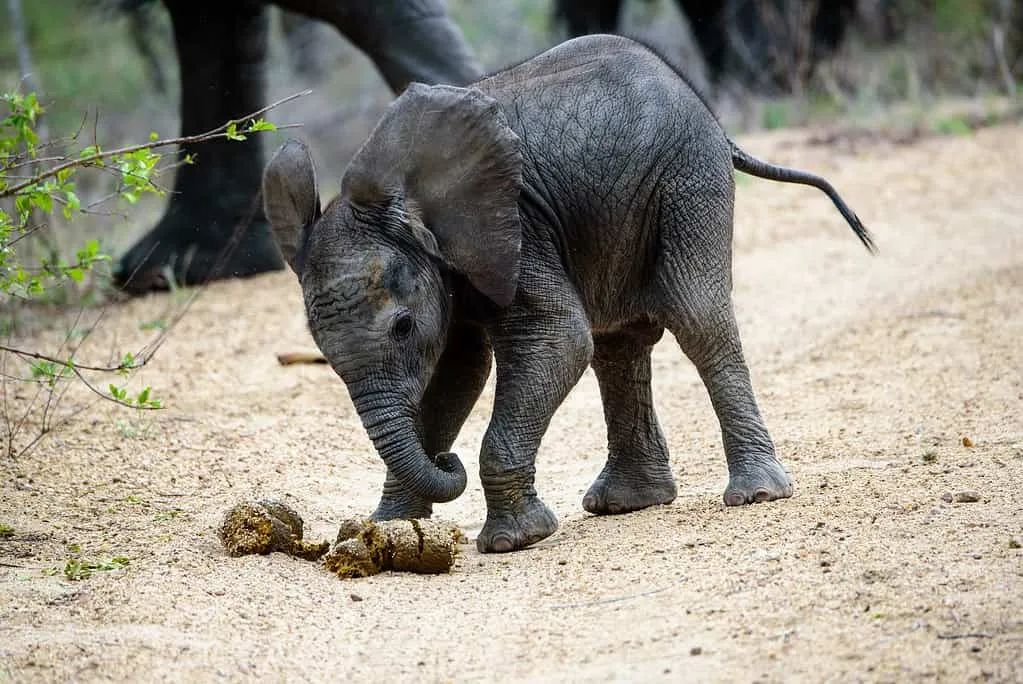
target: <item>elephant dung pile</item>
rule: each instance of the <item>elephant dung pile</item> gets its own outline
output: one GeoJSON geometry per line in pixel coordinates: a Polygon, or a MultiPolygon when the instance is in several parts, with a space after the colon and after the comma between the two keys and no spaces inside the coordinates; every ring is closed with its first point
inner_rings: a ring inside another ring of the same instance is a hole
{"type": "Polygon", "coordinates": [[[366,519],[355,519],[342,524],[335,544],[323,558],[323,565],[341,578],[364,577],[388,570],[432,574],[447,573],[454,563],[463,535],[458,527],[450,523],[431,520],[396,520],[377,522],[366,519]]]}
{"type": "Polygon", "coordinates": [[[218,536],[229,554],[235,556],[254,554],[267,554],[277,551],[308,560],[318,560],[329,548],[329,542],[308,542],[303,540],[303,520],[294,510],[282,502],[271,500],[257,500],[239,504],[228,510],[218,530],[218,536]]]}
{"type": "Polygon", "coordinates": [[[396,520],[377,522],[367,519],[353,519],[342,522],[336,543],[303,541],[303,519],[290,507],[278,501],[263,499],[239,503],[227,511],[218,529],[218,535],[229,555],[267,554],[276,551],[307,560],[322,560],[324,567],[341,578],[365,577],[390,570],[428,574],[449,573],[457,555],[459,543],[465,541],[464,533],[453,523],[430,520],[396,520]]]}

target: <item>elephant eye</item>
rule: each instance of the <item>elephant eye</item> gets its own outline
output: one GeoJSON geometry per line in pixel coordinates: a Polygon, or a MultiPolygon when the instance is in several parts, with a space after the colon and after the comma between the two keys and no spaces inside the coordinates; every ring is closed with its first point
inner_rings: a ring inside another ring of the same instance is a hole
{"type": "Polygon", "coordinates": [[[405,310],[396,315],[391,325],[390,333],[393,339],[399,341],[407,339],[411,334],[414,328],[414,318],[411,312],[405,310]]]}

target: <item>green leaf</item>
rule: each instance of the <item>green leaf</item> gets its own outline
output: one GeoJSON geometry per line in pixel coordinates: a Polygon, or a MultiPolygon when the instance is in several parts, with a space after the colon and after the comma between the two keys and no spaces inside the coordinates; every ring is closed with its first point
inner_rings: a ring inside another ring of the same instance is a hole
{"type": "Polygon", "coordinates": [[[37,360],[30,365],[30,371],[33,379],[37,379],[46,378],[51,379],[56,377],[57,373],[57,365],[51,361],[37,360]]]}
{"type": "Polygon", "coordinates": [[[79,581],[90,578],[92,573],[92,568],[86,563],[76,558],[67,560],[63,572],[66,578],[70,581],[79,581]]]}
{"type": "Polygon", "coordinates": [[[228,124],[226,130],[225,135],[228,140],[241,141],[245,140],[246,136],[242,134],[237,131],[237,122],[232,122],[228,124]]]}
{"type": "Polygon", "coordinates": [[[276,131],[277,127],[272,123],[261,118],[251,122],[247,130],[248,132],[271,131],[276,131]]]}
{"type": "Polygon", "coordinates": [[[63,214],[66,219],[71,219],[72,215],[80,210],[80,200],[74,192],[69,190],[65,192],[65,204],[63,208],[63,214]]]}

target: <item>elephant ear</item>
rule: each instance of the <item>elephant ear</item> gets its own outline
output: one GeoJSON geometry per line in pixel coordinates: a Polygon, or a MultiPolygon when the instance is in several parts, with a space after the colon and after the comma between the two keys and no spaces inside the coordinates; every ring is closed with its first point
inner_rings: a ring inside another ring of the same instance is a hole
{"type": "Polygon", "coordinates": [[[274,238],[284,258],[297,274],[301,266],[299,255],[307,237],[309,229],[321,214],[314,166],[307,146],[300,141],[292,139],[288,141],[278,150],[265,169],[263,179],[263,194],[264,212],[270,223],[274,238]]]}
{"type": "Polygon", "coordinates": [[[410,224],[420,223],[434,236],[441,259],[455,270],[465,275],[475,288],[502,307],[512,303],[518,279],[521,232],[517,203],[521,185],[522,161],[518,141],[497,101],[475,89],[413,83],[395,100],[349,166],[342,183],[342,193],[356,204],[380,205],[400,198],[410,224]]]}

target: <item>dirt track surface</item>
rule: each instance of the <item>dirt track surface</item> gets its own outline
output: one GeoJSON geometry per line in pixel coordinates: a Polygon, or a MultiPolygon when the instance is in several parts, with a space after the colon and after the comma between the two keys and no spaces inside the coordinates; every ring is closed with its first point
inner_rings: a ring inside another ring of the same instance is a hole
{"type": "MultiPolygon", "coordinates": [[[[698,376],[668,337],[655,350],[655,399],[681,492],[673,504],[622,516],[595,518],[581,511],[581,497],[605,460],[603,425],[596,383],[589,372],[557,413],[538,456],[537,489],[560,518],[560,532],[534,548],[507,555],[480,555],[468,544],[450,576],[385,575],[342,582],[316,565],[284,556],[227,558],[213,531],[226,507],[255,493],[282,497],[305,515],[313,537],[334,536],[339,519],[373,510],[384,473],[338,380],[326,366],[278,366],[274,353],[309,348],[297,285],[290,272],[213,286],[196,302],[139,381],[154,386],[170,408],[141,420],[103,403],[97,414],[15,463],[3,463],[0,522],[13,526],[15,537],[0,542],[0,680],[264,678],[362,680],[717,680],[1020,681],[1023,677],[1023,276],[1023,128],[1004,125],[966,137],[925,139],[909,146],[863,144],[853,153],[807,144],[807,132],[744,138],[744,147],[762,157],[815,170],[829,177],[875,233],[882,255],[869,258],[822,194],[811,189],[746,179],[737,190],[735,295],[744,342],[764,416],[797,488],[792,500],[726,510],[720,499],[727,477],[716,422],[698,376]],[[41,570],[64,565],[71,543],[87,558],[128,557],[130,565],[74,583],[41,570]],[[978,492],[976,503],[945,502],[942,495],[978,492]]],[[[137,323],[155,318],[170,296],[153,296],[113,308],[89,345],[96,355],[146,339],[137,323]]],[[[472,467],[468,490],[458,501],[435,508],[474,537],[485,517],[482,492],[472,467]]],[[[473,464],[493,400],[488,388],[455,446],[473,464]]]]}

